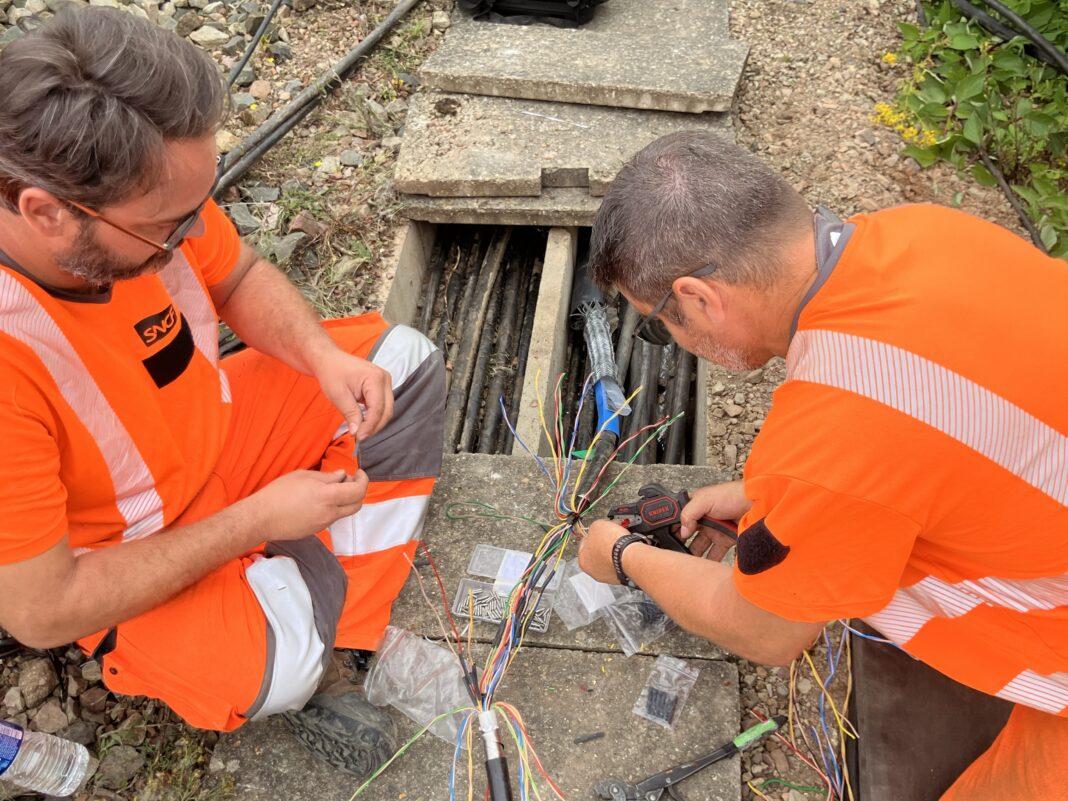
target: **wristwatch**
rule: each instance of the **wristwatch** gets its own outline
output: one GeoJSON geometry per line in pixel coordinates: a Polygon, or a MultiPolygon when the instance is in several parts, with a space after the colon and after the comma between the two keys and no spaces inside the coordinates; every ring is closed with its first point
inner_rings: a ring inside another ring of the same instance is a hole
{"type": "Polygon", "coordinates": [[[638,586],[625,573],[622,566],[622,556],[624,549],[633,544],[638,542],[647,544],[648,540],[643,535],[636,533],[629,533],[619,538],[614,544],[611,555],[612,563],[618,579],[622,585],[633,589],[638,589],[638,586]]]}

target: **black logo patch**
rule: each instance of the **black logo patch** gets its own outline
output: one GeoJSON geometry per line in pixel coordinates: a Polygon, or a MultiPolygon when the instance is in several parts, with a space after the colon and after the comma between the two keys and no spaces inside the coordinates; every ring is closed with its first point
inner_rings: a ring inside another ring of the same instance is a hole
{"type": "Polygon", "coordinates": [[[179,315],[173,304],[169,306],[160,312],[147,317],[135,324],[135,329],[146,346],[151,346],[162,340],[174,327],[179,321],[179,315]]]}
{"type": "Polygon", "coordinates": [[[739,535],[737,543],[737,563],[740,571],[746,575],[755,575],[771,568],[783,562],[790,551],[789,547],[782,544],[769,530],[763,518],[739,535]]]}
{"type": "Polygon", "coordinates": [[[195,345],[189,325],[185,318],[181,315],[179,329],[175,336],[165,345],[156,352],[143,360],[143,364],[157,386],[162,389],[182,375],[192,360],[195,350],[195,345]]]}

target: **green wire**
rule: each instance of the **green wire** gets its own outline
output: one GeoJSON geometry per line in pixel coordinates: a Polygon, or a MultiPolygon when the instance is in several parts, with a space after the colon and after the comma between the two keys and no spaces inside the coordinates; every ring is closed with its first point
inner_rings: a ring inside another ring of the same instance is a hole
{"type": "Polygon", "coordinates": [[[427,732],[433,725],[447,717],[460,712],[478,712],[473,707],[465,706],[460,706],[443,713],[427,724],[414,735],[386,762],[380,767],[354,792],[348,801],[353,801],[397,759],[407,751],[409,747],[427,732]]]}
{"type": "Polygon", "coordinates": [[[463,521],[477,518],[521,521],[529,523],[546,531],[550,527],[545,523],[529,517],[503,514],[490,504],[477,500],[454,501],[445,506],[445,518],[451,521],[463,521]],[[453,508],[466,506],[475,507],[486,511],[472,514],[457,514],[453,512],[453,508]]]}
{"type": "Polygon", "coordinates": [[[763,781],[758,789],[762,790],[769,785],[782,785],[786,787],[800,792],[817,793],[823,796],[826,792],[826,788],[819,788],[794,784],[785,780],[774,778],[763,781]]]}

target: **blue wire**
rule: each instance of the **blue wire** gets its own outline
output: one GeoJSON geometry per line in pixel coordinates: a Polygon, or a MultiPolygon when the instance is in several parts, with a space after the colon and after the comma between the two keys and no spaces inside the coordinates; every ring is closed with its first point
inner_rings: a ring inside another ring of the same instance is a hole
{"type": "Polygon", "coordinates": [[[894,642],[885,638],[867,634],[856,629],[850,626],[845,619],[839,620],[844,629],[856,636],[864,639],[892,646],[899,649],[901,648],[894,642]]]}
{"type": "Polygon", "coordinates": [[[505,422],[514,438],[521,446],[529,454],[534,458],[545,475],[552,483],[553,479],[544,462],[538,454],[534,452],[529,448],[518,434],[508,415],[503,396],[499,400],[505,422]]]}
{"type": "Polygon", "coordinates": [[[463,719],[458,732],[457,741],[452,766],[450,773],[449,785],[450,801],[455,801],[455,787],[456,769],[462,748],[463,738],[470,720],[472,719],[474,712],[463,719]]]}

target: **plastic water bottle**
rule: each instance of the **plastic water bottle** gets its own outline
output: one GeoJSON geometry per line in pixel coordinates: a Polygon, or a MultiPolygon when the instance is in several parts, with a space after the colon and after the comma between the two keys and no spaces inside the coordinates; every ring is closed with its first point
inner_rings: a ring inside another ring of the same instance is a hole
{"type": "Polygon", "coordinates": [[[73,794],[84,780],[87,772],[89,755],[87,750],[83,745],[44,733],[28,731],[13,723],[0,721],[0,777],[22,788],[52,796],[64,797],[73,794]]]}

